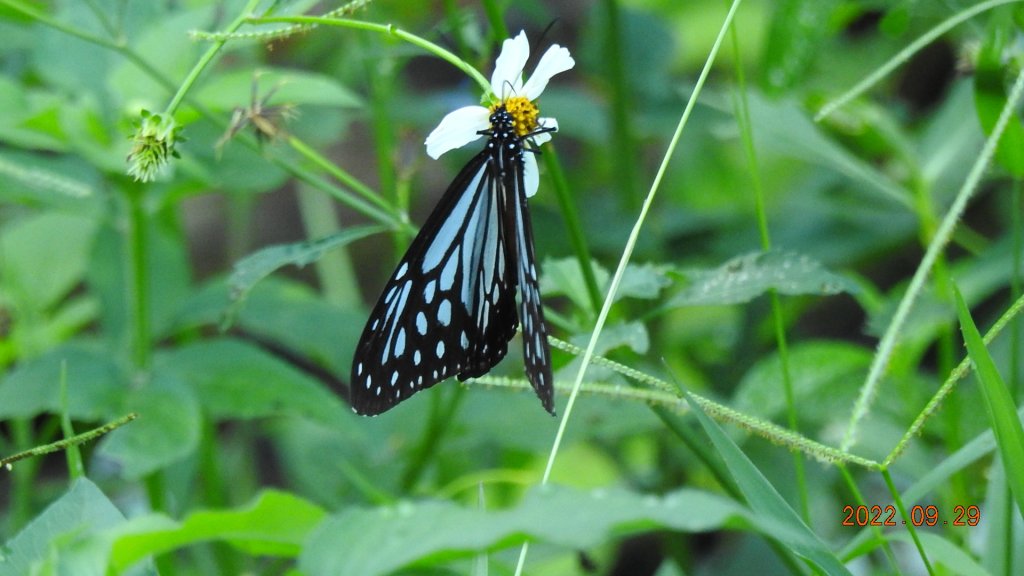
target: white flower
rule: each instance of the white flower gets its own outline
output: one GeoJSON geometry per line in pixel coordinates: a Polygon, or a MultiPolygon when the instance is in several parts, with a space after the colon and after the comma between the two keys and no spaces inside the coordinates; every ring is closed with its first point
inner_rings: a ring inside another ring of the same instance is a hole
{"type": "MultiPolygon", "coordinates": [[[[553,76],[572,68],[575,63],[567,49],[558,45],[553,45],[544,53],[531,76],[523,83],[522,73],[529,56],[529,45],[525,34],[522,30],[516,37],[504,41],[491,78],[491,89],[494,99],[490,106],[469,106],[458,109],[446,115],[425,141],[428,155],[436,159],[446,152],[463,146],[480,138],[479,132],[491,128],[489,118],[492,111],[502,105],[514,116],[516,130],[519,136],[525,136],[540,127],[557,129],[557,121],[552,118],[539,117],[538,110],[533,101],[539,97],[553,76]]],[[[525,191],[528,198],[537,191],[539,177],[534,154],[524,154],[525,191]]],[[[540,145],[551,139],[550,132],[542,132],[531,137],[528,145],[540,145]]]]}

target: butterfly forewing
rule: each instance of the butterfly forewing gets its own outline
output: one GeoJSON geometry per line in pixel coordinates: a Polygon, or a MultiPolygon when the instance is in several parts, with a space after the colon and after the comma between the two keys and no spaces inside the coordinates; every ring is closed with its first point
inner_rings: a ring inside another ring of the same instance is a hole
{"type": "Polygon", "coordinates": [[[472,160],[456,178],[415,239],[385,287],[367,323],[356,350],[352,373],[352,406],[358,414],[379,414],[420,390],[456,374],[465,377],[483,374],[504,357],[517,325],[514,305],[515,281],[512,263],[506,253],[512,241],[502,225],[500,187],[492,154],[485,150],[472,160]]]}

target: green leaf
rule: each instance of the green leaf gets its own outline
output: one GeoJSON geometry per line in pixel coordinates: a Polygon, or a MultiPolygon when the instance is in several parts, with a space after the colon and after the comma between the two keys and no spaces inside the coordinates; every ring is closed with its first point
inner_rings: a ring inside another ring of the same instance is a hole
{"type": "Polygon", "coordinates": [[[694,270],[683,273],[689,283],[685,288],[668,300],[668,307],[683,306],[714,305],[746,303],[772,289],[782,294],[793,295],[807,294],[830,295],[842,292],[856,292],[856,285],[844,277],[827,270],[816,261],[806,256],[791,252],[772,251],[768,252],[755,252],[734,258],[718,268],[709,270],[694,270]]]}
{"type": "Polygon", "coordinates": [[[67,493],[48,507],[15,537],[8,542],[0,553],[0,574],[13,576],[34,573],[44,567],[55,574],[104,574],[107,564],[107,555],[102,546],[82,545],[90,537],[123,524],[126,518],[95,485],[85,477],[76,481],[67,493]]]}
{"type": "Polygon", "coordinates": [[[968,309],[959,291],[954,287],[957,306],[962,331],[968,352],[977,374],[990,422],[1002,459],[1008,483],[1016,499],[1019,512],[1024,516],[1024,429],[1018,416],[1013,398],[998,371],[975,325],[968,309]]]}
{"type": "Polygon", "coordinates": [[[0,235],[0,251],[3,269],[2,281],[15,299],[38,311],[46,310],[64,297],[82,281],[88,261],[87,257],[96,229],[95,221],[75,216],[52,212],[48,212],[5,225],[0,235]]]}
{"type": "MultiPolygon", "coordinates": [[[[1005,82],[1006,70],[1003,60],[1005,50],[1014,37],[1011,13],[1005,10],[994,10],[988,21],[989,26],[975,65],[974,82],[975,109],[981,125],[986,135],[990,135],[1007,100],[1008,92],[1005,82]]],[[[1000,138],[996,152],[996,162],[1014,176],[1018,178],[1024,175],[1024,127],[1018,115],[1013,115],[1000,138]]]]}
{"type": "Polygon", "coordinates": [[[118,571],[125,570],[148,555],[157,555],[180,549],[186,546],[206,541],[224,541],[250,555],[292,557],[298,555],[307,536],[323,519],[324,511],[314,504],[295,495],[274,490],[268,490],[259,494],[253,502],[239,509],[205,510],[192,513],[184,521],[177,523],[160,516],[143,517],[132,521],[120,528],[111,553],[111,564],[118,571]]]}
{"type": "Polygon", "coordinates": [[[145,386],[131,391],[124,402],[125,411],[136,412],[139,417],[132,425],[120,428],[105,438],[99,449],[101,453],[121,464],[124,476],[134,480],[180,461],[194,453],[199,443],[201,424],[200,407],[191,389],[175,375],[156,370],[151,380],[145,386]]]}
{"type": "MultiPolygon", "coordinates": [[[[549,259],[544,262],[541,280],[542,291],[546,296],[563,295],[569,297],[577,308],[593,312],[591,304],[578,260],[574,258],[549,259]]],[[[615,297],[616,302],[625,298],[654,299],[672,282],[667,275],[668,266],[649,264],[636,265],[628,264],[615,297]]],[[[599,287],[602,291],[606,290],[610,279],[609,271],[595,261],[591,264],[599,287]]]]}
{"type": "MultiPolygon", "coordinates": [[[[930,562],[936,565],[945,567],[950,573],[960,576],[991,576],[991,573],[982,566],[963,548],[937,533],[919,531],[918,536],[930,562]]],[[[887,533],[886,538],[892,541],[902,542],[909,546],[913,543],[909,533],[905,531],[896,531],[887,533]]]]}
{"type": "MultiPolygon", "coordinates": [[[[832,422],[836,414],[848,409],[855,399],[864,374],[871,362],[872,352],[859,346],[842,342],[815,341],[798,344],[788,350],[790,372],[795,404],[801,407],[800,421],[832,422]]],[[[734,396],[734,408],[745,413],[771,419],[785,412],[785,400],[780,391],[782,376],[781,360],[777,353],[763,358],[748,371],[741,382],[734,396]]]]}
{"type": "MultiPolygon", "coordinates": [[[[362,100],[353,92],[344,87],[332,76],[304,71],[279,68],[260,68],[258,75],[258,99],[262,100],[271,90],[275,91],[266,106],[291,104],[298,106],[309,105],[328,106],[336,108],[354,108],[363,106],[362,100]]],[[[231,110],[237,107],[247,108],[252,104],[253,73],[248,67],[213,76],[198,92],[197,99],[211,109],[231,110]]]]}
{"type": "Polygon", "coordinates": [[[81,343],[70,343],[55,348],[39,357],[21,364],[0,382],[0,418],[23,417],[33,417],[42,413],[59,413],[61,409],[60,400],[60,379],[62,363],[67,365],[67,411],[71,418],[85,420],[103,420],[119,415],[119,407],[126,383],[117,366],[106,352],[81,343]]]}
{"type": "Polygon", "coordinates": [[[298,414],[330,424],[340,418],[351,417],[351,412],[337,397],[315,380],[275,357],[246,343],[230,339],[202,341],[160,354],[155,360],[155,370],[176,374],[191,385],[203,410],[215,419],[240,418],[256,418],[284,414],[298,414]]]}
{"type": "Polygon", "coordinates": [[[777,532],[768,535],[781,542],[798,555],[814,564],[826,574],[850,575],[851,574],[820,538],[810,529],[748,458],[714,421],[710,419],[684,388],[684,394],[694,414],[708,435],[749,505],[764,525],[777,527],[777,532]]]}
{"type": "Polygon", "coordinates": [[[364,576],[388,574],[411,564],[435,564],[458,558],[469,558],[479,551],[505,548],[519,543],[523,537],[572,549],[588,548],[618,536],[661,528],[690,532],[702,532],[737,526],[745,516],[743,510],[734,503],[709,493],[685,489],[661,496],[643,495],[619,489],[602,489],[584,492],[564,487],[550,485],[530,492],[521,504],[509,510],[491,511],[460,507],[451,502],[429,501],[376,509],[352,508],[331,516],[313,532],[300,556],[299,569],[310,575],[358,574],[364,576]]]}
{"type": "Polygon", "coordinates": [[[813,64],[822,54],[823,42],[829,29],[825,24],[836,6],[834,0],[784,0],[775,4],[762,66],[763,85],[775,93],[790,89],[793,85],[801,83],[804,77],[814,68],[813,64]]]}
{"type": "Polygon", "coordinates": [[[234,299],[242,299],[261,280],[283,266],[291,264],[301,267],[319,260],[326,251],[344,246],[352,242],[382,231],[386,228],[379,226],[364,226],[346,230],[318,240],[271,246],[258,251],[244,258],[236,263],[229,282],[232,288],[234,299]]]}

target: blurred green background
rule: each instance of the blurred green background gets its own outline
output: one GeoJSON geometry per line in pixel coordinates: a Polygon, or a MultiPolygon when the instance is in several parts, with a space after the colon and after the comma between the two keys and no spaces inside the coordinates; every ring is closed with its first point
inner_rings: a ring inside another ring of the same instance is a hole
{"type": "MultiPolygon", "coordinates": [[[[139,419],[80,447],[82,463],[60,452],[19,461],[0,475],[0,574],[512,574],[524,535],[532,540],[525,573],[627,575],[810,573],[804,557],[821,573],[896,574],[937,574],[1019,574],[1024,540],[1006,478],[1024,471],[1004,468],[995,452],[982,394],[972,378],[961,381],[919,431],[912,424],[964,356],[951,287],[959,286],[983,334],[1020,294],[1022,125],[1015,113],[995,156],[896,338],[894,351],[851,452],[877,463],[894,456],[884,475],[856,463],[822,464],[815,447],[840,447],[877,346],[940,224],[976,163],[1022,64],[1019,3],[804,0],[743,2],[667,168],[596,353],[735,409],[725,421],[752,419],[755,435],[726,423],[727,435],[810,530],[798,537],[782,536],[769,491],[752,496],[721,446],[712,447],[684,401],[669,393],[646,397],[622,374],[600,363],[590,367],[551,478],[550,490],[538,486],[559,421],[544,412],[525,383],[518,338],[493,374],[512,380],[438,385],[374,419],[354,416],[345,401],[352,353],[368,312],[411,237],[479,143],[432,161],[421,143],[447,111],[480,101],[478,85],[451,64],[396,36],[332,25],[276,34],[287,25],[243,23],[200,71],[196,64],[216,44],[193,31],[222,32],[253,3],[253,16],[319,15],[341,7],[336,2],[212,0],[0,0],[0,457],[44,445],[135,412],[139,419]],[[126,159],[143,110],[162,114],[183,85],[181,105],[170,113],[184,139],[152,183],[128,177],[126,159]],[[941,517],[915,548],[904,529],[843,526],[844,506],[894,504],[887,483],[941,517]],[[978,12],[911,55],[870,90],[816,123],[815,113],[942,22],[973,8],[978,12]],[[763,425],[771,421],[817,443],[801,450],[763,425]],[[981,524],[954,526],[956,506],[981,508],[981,524]],[[267,262],[246,257],[276,245],[267,262]]],[[[538,104],[561,128],[543,155],[540,191],[530,202],[545,310],[554,337],[583,347],[590,337],[607,284],[730,6],[726,1],[597,0],[377,1],[338,15],[396,27],[446,48],[489,78],[502,38],[525,29],[538,56],[551,43],[569,47],[577,67],[553,79],[538,104]],[[593,276],[582,274],[583,249],[593,260],[593,276]]],[[[988,346],[1012,394],[1020,398],[1021,333],[1015,320],[988,346]]],[[[557,408],[561,417],[580,359],[556,349],[557,408]]]]}

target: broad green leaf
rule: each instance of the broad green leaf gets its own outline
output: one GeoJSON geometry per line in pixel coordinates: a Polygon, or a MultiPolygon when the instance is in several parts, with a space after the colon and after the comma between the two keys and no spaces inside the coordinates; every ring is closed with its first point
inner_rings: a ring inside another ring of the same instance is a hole
{"type": "Polygon", "coordinates": [[[232,288],[234,299],[242,299],[261,280],[283,266],[294,265],[301,267],[319,260],[325,252],[348,244],[384,230],[382,226],[364,226],[346,230],[319,240],[271,246],[258,251],[244,258],[236,263],[229,282],[232,288]]]}
{"type": "Polygon", "coordinates": [[[102,454],[120,463],[125,477],[135,480],[180,461],[194,453],[199,443],[201,424],[200,407],[192,391],[176,375],[156,370],[151,380],[141,387],[129,392],[124,402],[124,410],[137,413],[139,417],[129,426],[125,426],[113,432],[103,440],[99,449],[102,454]]]}
{"type": "MultiPolygon", "coordinates": [[[[578,260],[574,258],[549,259],[544,262],[541,280],[542,292],[545,296],[564,295],[571,299],[578,308],[593,312],[578,260]]],[[[655,299],[664,288],[671,284],[671,280],[666,276],[668,267],[651,264],[634,265],[628,264],[615,297],[615,302],[626,298],[655,299]]],[[[609,271],[595,261],[591,264],[598,285],[602,292],[606,291],[611,277],[609,271]]]]}
{"type": "Polygon", "coordinates": [[[104,574],[107,563],[107,554],[102,546],[88,545],[89,537],[123,524],[126,518],[95,485],[85,477],[76,481],[67,493],[48,507],[16,536],[7,542],[0,554],[0,574],[14,576],[32,574],[36,570],[48,570],[55,574],[104,574]]]}
{"type": "MultiPolygon", "coordinates": [[[[842,342],[815,341],[794,345],[788,351],[790,373],[795,403],[801,407],[800,421],[830,422],[836,413],[842,413],[852,405],[872,357],[871,351],[859,346],[842,342]]],[[[741,412],[771,419],[785,412],[785,399],[782,393],[782,368],[779,354],[773,354],[760,360],[743,378],[734,396],[734,407],[741,412]]]]}
{"type": "Polygon", "coordinates": [[[285,414],[298,414],[327,423],[349,416],[350,412],[337,397],[311,377],[260,349],[246,343],[231,339],[215,339],[184,346],[160,354],[155,360],[155,370],[176,374],[185,380],[192,387],[203,410],[214,419],[237,418],[255,418],[285,414]]]}
{"type": "Polygon", "coordinates": [[[958,290],[954,288],[961,327],[970,358],[975,368],[985,402],[986,408],[1000,453],[1008,483],[1016,499],[1019,512],[1024,516],[1024,429],[1018,416],[1014,400],[998,371],[972,319],[968,308],[958,290]]]}
{"type": "Polygon", "coordinates": [[[789,89],[794,85],[798,85],[813,68],[812,64],[822,55],[823,41],[829,31],[826,23],[835,7],[835,0],[784,0],[774,4],[773,16],[770,24],[762,69],[762,85],[766,86],[774,93],[789,89]]]}
{"type": "Polygon", "coordinates": [[[816,261],[806,256],[790,252],[771,251],[767,252],[755,252],[734,258],[718,268],[709,270],[694,270],[683,273],[687,281],[686,287],[669,299],[666,307],[685,306],[733,304],[745,303],[772,289],[782,294],[791,295],[809,294],[830,295],[842,292],[856,292],[856,286],[849,280],[824,268],[816,261]]]}
{"type": "Polygon", "coordinates": [[[307,536],[323,519],[325,512],[314,504],[295,495],[275,490],[267,490],[258,495],[253,502],[239,509],[203,510],[191,513],[183,522],[174,522],[160,517],[139,519],[128,523],[118,529],[111,554],[111,564],[117,570],[124,570],[147,556],[163,554],[198,543],[212,541],[226,542],[250,555],[294,557],[298,555],[307,536]]]}
{"type": "MultiPolygon", "coordinates": [[[[251,291],[238,313],[236,325],[247,332],[278,343],[339,374],[347,374],[356,343],[366,320],[366,313],[362,310],[342,309],[327,302],[308,286],[280,275],[266,278],[251,291]]],[[[226,308],[230,306],[229,289],[225,279],[221,278],[206,285],[184,302],[176,320],[176,331],[215,326],[222,323],[226,308]]]]}
{"type": "Polygon", "coordinates": [[[750,507],[764,524],[778,527],[778,532],[769,535],[778,540],[799,556],[809,561],[826,574],[850,575],[850,573],[822,540],[804,522],[749,459],[715,422],[708,417],[684,388],[683,392],[694,414],[711,440],[750,507]]]}
{"type": "MultiPolygon", "coordinates": [[[[265,106],[286,105],[302,106],[307,105],[349,108],[360,107],[364,104],[357,95],[343,86],[331,76],[304,71],[279,68],[261,68],[257,73],[257,98],[261,101],[273,90],[273,94],[265,106]]],[[[252,105],[252,95],[254,72],[246,67],[212,77],[198,92],[197,99],[212,109],[231,110],[238,107],[246,108],[252,105]]]]}
{"type": "Polygon", "coordinates": [[[713,494],[685,489],[661,496],[643,495],[619,489],[600,489],[586,492],[550,485],[533,491],[515,508],[497,511],[464,508],[451,502],[431,501],[399,504],[393,507],[373,509],[352,508],[331,516],[312,533],[300,556],[299,568],[311,576],[341,574],[372,576],[391,573],[410,564],[431,565],[459,558],[470,558],[480,551],[507,548],[526,538],[572,549],[585,549],[622,535],[662,528],[688,532],[700,532],[742,526],[745,513],[736,504],[713,494]]]}
{"type": "Polygon", "coordinates": [[[74,419],[97,421],[118,415],[122,396],[126,389],[126,382],[110,355],[94,347],[79,343],[70,343],[52,349],[40,357],[24,362],[0,381],[0,418],[23,417],[33,417],[42,413],[57,413],[61,410],[60,401],[60,383],[62,364],[66,366],[68,413],[74,419]]]}
{"type": "Polygon", "coordinates": [[[52,212],[47,212],[6,225],[0,233],[0,251],[3,273],[0,280],[16,301],[24,303],[37,311],[45,310],[64,297],[82,281],[88,262],[88,255],[96,229],[95,221],[80,217],[52,212]]]}

